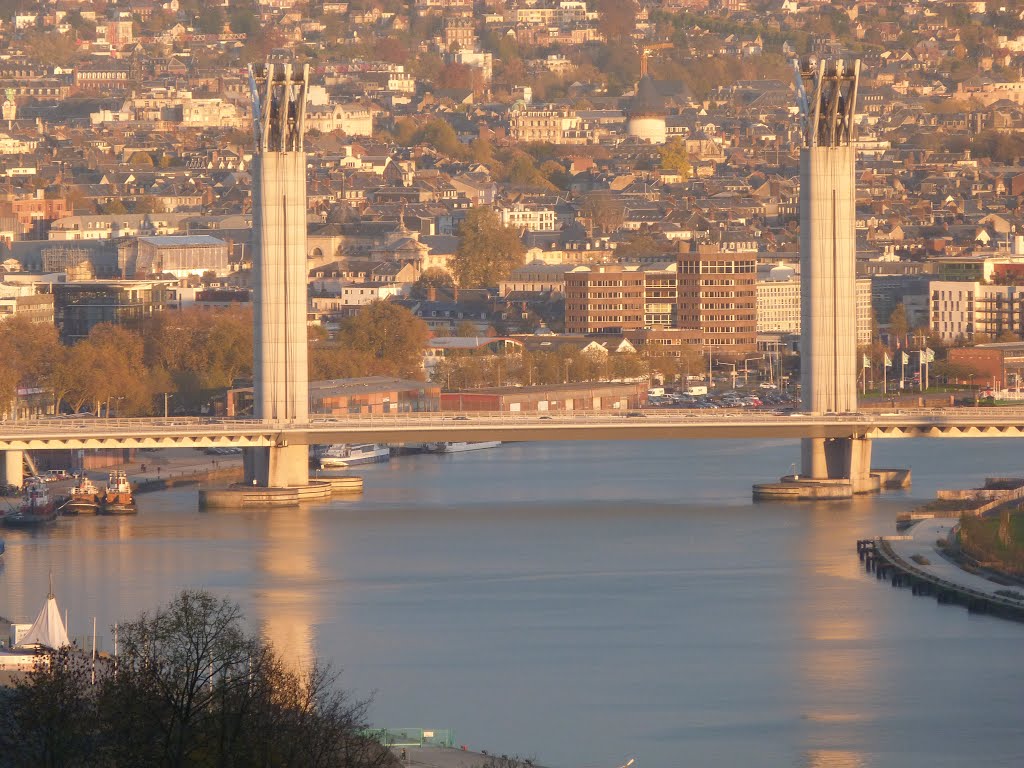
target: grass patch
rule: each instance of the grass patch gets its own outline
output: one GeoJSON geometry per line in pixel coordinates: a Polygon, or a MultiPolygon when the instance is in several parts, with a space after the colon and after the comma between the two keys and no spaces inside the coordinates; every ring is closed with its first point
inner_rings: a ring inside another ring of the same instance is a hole
{"type": "Polygon", "coordinates": [[[978,517],[962,516],[961,521],[961,546],[964,552],[979,562],[991,563],[994,568],[1007,573],[1016,574],[1024,574],[1024,513],[1017,512],[1010,515],[1010,540],[1008,544],[1001,541],[999,536],[1000,524],[999,517],[978,517]]]}

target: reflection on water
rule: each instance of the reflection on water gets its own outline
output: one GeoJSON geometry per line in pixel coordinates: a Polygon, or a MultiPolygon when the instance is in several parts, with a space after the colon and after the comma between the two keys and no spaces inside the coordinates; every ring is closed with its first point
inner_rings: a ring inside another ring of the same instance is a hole
{"type": "Polygon", "coordinates": [[[805,753],[804,767],[809,768],[865,768],[869,765],[863,754],[842,750],[815,750],[805,753]]]}
{"type": "Polygon", "coordinates": [[[307,507],[289,511],[285,514],[269,514],[263,522],[263,540],[256,567],[264,584],[256,595],[256,614],[263,634],[296,670],[308,665],[315,655],[313,644],[313,625],[319,612],[316,602],[314,585],[317,575],[314,557],[316,527],[311,519],[311,510],[307,507]]]}
{"type": "Polygon", "coordinates": [[[180,587],[202,587],[239,601],[252,623],[299,666],[317,655],[345,669],[344,682],[362,696],[377,691],[371,713],[378,725],[455,728],[460,744],[534,756],[553,766],[614,766],[625,753],[643,766],[940,766],[1021,764],[1024,738],[1016,722],[1024,694],[1024,673],[1013,663],[1024,637],[1024,627],[937,605],[866,577],[853,550],[855,539],[893,531],[894,515],[944,485],[969,484],[989,474],[1024,474],[1017,455],[1000,441],[897,441],[875,443],[878,464],[900,467],[913,457],[915,488],[909,493],[816,505],[751,504],[750,483],[784,474],[799,454],[796,441],[520,444],[461,455],[406,457],[364,469],[365,496],[294,510],[198,513],[194,489],[142,496],[138,517],[65,519],[50,533],[5,532],[9,550],[0,577],[0,613],[13,619],[32,617],[45,596],[47,572],[52,568],[60,604],[70,606],[72,634],[85,634],[95,614],[101,627],[167,601],[180,587]]]}

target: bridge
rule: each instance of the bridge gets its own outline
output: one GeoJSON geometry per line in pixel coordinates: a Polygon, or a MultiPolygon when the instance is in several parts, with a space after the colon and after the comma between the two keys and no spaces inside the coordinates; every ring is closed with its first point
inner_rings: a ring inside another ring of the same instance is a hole
{"type": "Polygon", "coordinates": [[[675,409],[618,412],[594,411],[531,413],[487,412],[451,413],[433,412],[310,417],[307,421],[282,423],[253,419],[200,418],[72,419],[57,418],[7,422],[0,426],[0,450],[13,453],[29,450],[183,447],[272,447],[336,443],[399,443],[500,440],[505,442],[532,441],[816,438],[821,439],[988,438],[1024,436],[1024,407],[910,409],[891,412],[814,415],[800,412],[785,414],[750,411],[699,412],[675,409]]]}
{"type": "Polygon", "coordinates": [[[245,448],[243,493],[309,486],[308,445],[340,442],[395,443],[457,441],[719,439],[801,438],[801,473],[755,489],[755,493],[802,498],[869,492],[880,487],[871,469],[871,439],[914,437],[1018,437],[1024,435],[1024,409],[941,409],[859,413],[856,394],[860,360],[856,344],[855,261],[855,165],[856,103],[860,61],[810,60],[797,63],[795,74],[803,142],[800,155],[801,349],[802,412],[791,414],[738,412],[697,413],[692,411],[503,413],[410,413],[364,416],[318,417],[309,415],[306,322],[306,161],[303,143],[308,67],[279,62],[249,69],[256,154],[253,159],[254,311],[254,420],[193,419],[79,420],[54,419],[0,424],[0,482],[20,484],[24,450],[234,446],[245,448]]]}

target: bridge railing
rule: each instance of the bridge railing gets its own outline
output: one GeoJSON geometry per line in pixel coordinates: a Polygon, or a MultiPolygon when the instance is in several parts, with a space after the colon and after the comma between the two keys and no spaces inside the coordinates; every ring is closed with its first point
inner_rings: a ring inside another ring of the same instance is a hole
{"type": "Polygon", "coordinates": [[[937,409],[917,408],[894,411],[839,414],[782,413],[773,411],[744,409],[620,409],[608,411],[577,410],[521,411],[455,411],[322,415],[314,415],[306,422],[281,422],[270,420],[219,417],[89,418],[48,417],[1,421],[0,430],[3,434],[69,434],[93,432],[110,433],[197,430],[207,434],[246,431],[314,430],[344,425],[402,425],[472,427],[475,422],[528,423],[541,426],[546,422],[607,424],[628,422],[636,424],[669,423],[762,424],[766,423],[819,425],[860,424],[867,426],[906,425],[1004,425],[1017,420],[1024,426],[1024,407],[959,407],[937,409]]]}

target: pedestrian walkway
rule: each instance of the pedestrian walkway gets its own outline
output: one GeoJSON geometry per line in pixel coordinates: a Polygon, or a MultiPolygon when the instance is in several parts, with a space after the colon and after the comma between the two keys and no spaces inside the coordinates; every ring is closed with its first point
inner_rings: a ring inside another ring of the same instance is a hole
{"type": "Polygon", "coordinates": [[[1006,585],[995,583],[981,576],[968,572],[946,558],[936,542],[940,539],[948,538],[956,524],[955,520],[940,518],[921,520],[906,531],[906,538],[896,537],[885,537],[886,541],[897,556],[920,571],[952,584],[994,596],[998,590],[1007,590],[1006,585]],[[911,558],[915,555],[921,555],[931,563],[924,565],[916,562],[911,558]]]}
{"type": "MultiPolygon", "coordinates": [[[[192,449],[163,449],[156,451],[141,451],[136,454],[134,461],[111,468],[123,469],[134,487],[155,481],[190,478],[207,475],[211,472],[225,470],[242,470],[242,454],[218,455],[211,455],[192,449]]],[[[92,477],[97,478],[107,470],[91,470],[87,473],[92,477]]]]}

